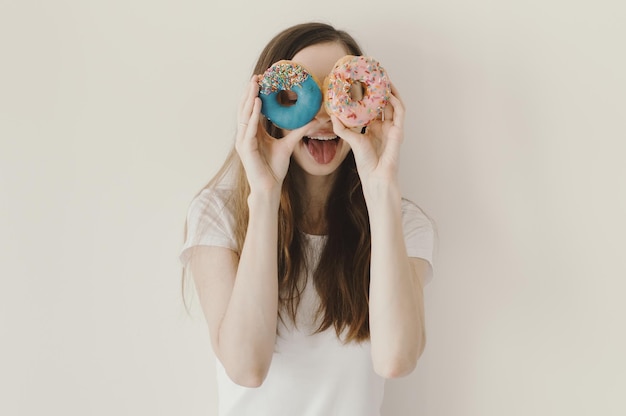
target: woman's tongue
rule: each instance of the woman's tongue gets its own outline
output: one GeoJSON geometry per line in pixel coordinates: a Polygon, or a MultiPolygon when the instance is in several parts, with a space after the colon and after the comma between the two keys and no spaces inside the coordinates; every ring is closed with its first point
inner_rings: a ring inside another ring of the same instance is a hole
{"type": "Polygon", "coordinates": [[[318,164],[326,164],[332,161],[336,153],[338,142],[338,140],[324,140],[308,139],[307,142],[308,151],[318,164]]]}

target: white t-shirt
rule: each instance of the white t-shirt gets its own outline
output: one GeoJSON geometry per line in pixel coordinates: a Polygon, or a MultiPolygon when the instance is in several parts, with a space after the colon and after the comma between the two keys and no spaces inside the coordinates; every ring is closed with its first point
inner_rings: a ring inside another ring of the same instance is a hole
{"type": "MultiPolygon", "coordinates": [[[[370,352],[370,342],[344,344],[337,338],[334,328],[315,334],[316,325],[313,316],[319,301],[311,276],[307,276],[307,283],[301,297],[295,324],[288,319],[278,320],[278,336],[269,372],[261,387],[255,388],[242,387],[231,381],[220,362],[216,359],[220,416],[333,416],[379,416],[384,390],[384,379],[374,372],[370,352]]],[[[234,218],[224,205],[229,191],[225,189],[204,190],[191,202],[187,218],[188,233],[180,257],[183,266],[187,264],[194,246],[200,245],[217,246],[237,250],[234,234],[234,218]]],[[[432,265],[434,233],[432,223],[416,205],[403,198],[402,205],[402,218],[405,241],[408,255],[425,259],[432,265]]],[[[314,270],[327,237],[304,234],[304,238],[308,270],[314,270]]],[[[432,266],[426,278],[426,283],[432,279],[432,266]]]]}

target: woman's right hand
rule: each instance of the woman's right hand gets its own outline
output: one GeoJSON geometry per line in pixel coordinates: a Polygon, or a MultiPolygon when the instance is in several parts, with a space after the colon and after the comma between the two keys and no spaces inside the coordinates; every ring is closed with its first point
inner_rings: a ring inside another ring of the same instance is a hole
{"type": "Polygon", "coordinates": [[[254,75],[250,81],[239,107],[238,116],[238,123],[235,147],[242,161],[247,177],[252,192],[265,192],[280,191],[283,180],[289,167],[290,158],[295,147],[303,136],[310,123],[298,129],[290,131],[281,139],[275,139],[268,134],[262,125],[260,116],[261,102],[259,95],[258,75],[254,75]]]}

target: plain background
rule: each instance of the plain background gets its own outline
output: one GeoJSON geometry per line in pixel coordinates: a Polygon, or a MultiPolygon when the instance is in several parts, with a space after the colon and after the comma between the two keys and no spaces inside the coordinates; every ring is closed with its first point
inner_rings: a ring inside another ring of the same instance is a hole
{"type": "Polygon", "coordinates": [[[259,51],[275,33],[295,23],[319,19],[351,32],[388,70],[407,106],[406,139],[402,152],[401,180],[405,195],[418,203],[437,222],[436,277],[426,289],[428,346],[413,375],[388,382],[383,415],[461,416],[626,414],[625,304],[626,166],[625,10],[622,1],[491,0],[348,2],[322,0],[311,3],[277,0],[238,2],[151,0],[64,1],[0,0],[0,415],[216,415],[214,364],[205,323],[192,290],[191,314],[187,316],[181,300],[179,253],[187,205],[218,167],[232,143],[236,107],[259,51]]]}

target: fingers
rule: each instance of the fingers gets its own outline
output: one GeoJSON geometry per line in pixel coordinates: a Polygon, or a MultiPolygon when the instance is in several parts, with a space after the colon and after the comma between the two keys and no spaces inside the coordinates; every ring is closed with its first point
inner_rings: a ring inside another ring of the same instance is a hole
{"type": "Polygon", "coordinates": [[[244,91],[242,98],[239,105],[238,114],[238,122],[246,124],[249,117],[254,104],[254,100],[258,95],[259,88],[257,81],[257,76],[253,75],[247,86],[247,87],[244,91]]]}
{"type": "Polygon", "coordinates": [[[258,125],[260,116],[261,102],[258,93],[259,89],[256,75],[253,75],[243,95],[241,102],[240,101],[237,122],[238,120],[236,139],[236,143],[240,146],[244,143],[255,137],[258,130],[258,125]]]}
{"type": "Polygon", "coordinates": [[[258,97],[254,97],[253,101],[253,105],[252,112],[248,120],[247,124],[239,123],[247,128],[247,133],[254,137],[260,125],[260,112],[262,105],[261,99],[258,97]]]}
{"type": "Polygon", "coordinates": [[[391,94],[392,94],[398,99],[401,101],[403,101],[402,100],[397,89],[393,83],[390,83],[391,87],[391,94]]]}
{"type": "Polygon", "coordinates": [[[389,102],[385,109],[385,125],[380,125],[380,134],[385,135],[385,145],[382,154],[383,157],[389,160],[398,160],[400,149],[404,136],[404,124],[405,112],[404,105],[399,97],[398,92],[393,83],[391,86],[391,94],[389,98],[389,102]]]}
{"type": "Polygon", "coordinates": [[[362,139],[362,134],[356,132],[346,127],[336,116],[332,115],[331,120],[333,127],[333,132],[338,136],[349,143],[353,149],[358,141],[362,139]]]}
{"type": "MultiPolygon", "coordinates": [[[[391,111],[389,120],[393,121],[393,125],[399,128],[403,128],[405,113],[404,105],[399,95],[397,90],[393,84],[391,84],[391,94],[389,100],[391,106],[387,105],[385,111],[391,111]]],[[[384,115],[387,117],[387,114],[384,115]]]]}
{"type": "Polygon", "coordinates": [[[312,121],[303,126],[293,130],[287,132],[279,142],[287,147],[291,153],[295,147],[300,140],[306,135],[308,131],[312,130],[312,128],[317,122],[316,120],[312,120],[312,121]]]}

